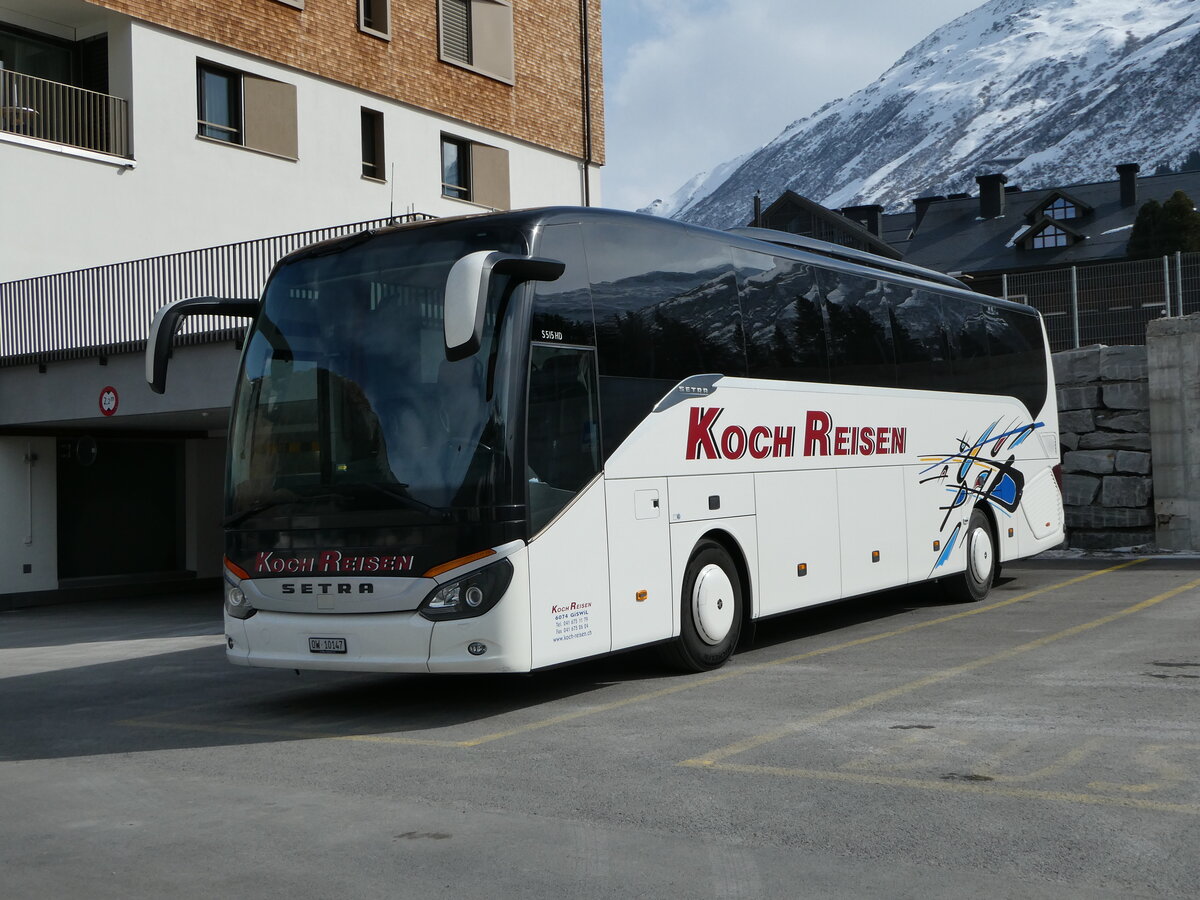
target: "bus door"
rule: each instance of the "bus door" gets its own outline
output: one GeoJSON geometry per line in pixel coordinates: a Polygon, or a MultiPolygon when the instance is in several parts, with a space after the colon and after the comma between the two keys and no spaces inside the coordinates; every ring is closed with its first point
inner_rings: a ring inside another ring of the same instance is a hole
{"type": "Polygon", "coordinates": [[[529,562],[533,664],[535,668],[607,652],[612,649],[609,604],[609,559],[603,485],[594,483],[601,466],[600,417],[596,354],[594,348],[573,345],[533,343],[531,347],[527,410],[526,475],[530,525],[529,562]]]}

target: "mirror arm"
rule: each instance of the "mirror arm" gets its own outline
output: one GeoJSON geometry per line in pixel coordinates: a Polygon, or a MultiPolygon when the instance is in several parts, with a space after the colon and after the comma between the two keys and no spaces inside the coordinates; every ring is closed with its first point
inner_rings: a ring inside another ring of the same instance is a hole
{"type": "Polygon", "coordinates": [[[160,308],[156,313],[150,327],[146,351],[146,379],[154,393],[164,393],[167,367],[171,352],[173,338],[183,318],[194,315],[214,315],[255,318],[260,308],[260,300],[221,298],[207,296],[180,299],[160,308]]]}
{"type": "Polygon", "coordinates": [[[515,283],[527,281],[555,281],[565,272],[565,264],[553,259],[505,254],[498,251],[479,251],[464,257],[454,264],[446,283],[445,308],[445,342],[446,359],[453,361],[467,357],[478,350],[482,336],[488,294],[493,274],[510,275],[515,283]],[[463,327],[468,321],[472,326],[468,335],[463,327]]]}

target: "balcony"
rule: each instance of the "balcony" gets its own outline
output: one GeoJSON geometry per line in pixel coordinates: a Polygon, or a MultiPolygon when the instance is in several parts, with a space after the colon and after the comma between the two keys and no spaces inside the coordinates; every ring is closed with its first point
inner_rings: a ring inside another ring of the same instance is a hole
{"type": "Polygon", "coordinates": [[[124,99],[0,68],[0,133],[13,134],[119,157],[130,158],[128,103],[124,99]]]}

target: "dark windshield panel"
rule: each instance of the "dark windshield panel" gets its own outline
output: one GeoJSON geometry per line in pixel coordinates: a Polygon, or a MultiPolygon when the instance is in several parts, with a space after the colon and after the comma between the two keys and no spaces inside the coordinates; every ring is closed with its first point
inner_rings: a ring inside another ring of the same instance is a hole
{"type": "Polygon", "coordinates": [[[508,368],[520,364],[521,336],[508,323],[510,291],[502,278],[495,280],[488,306],[481,349],[474,356],[451,363],[445,359],[443,325],[444,285],[452,263],[478,249],[526,254],[523,237],[509,230],[463,224],[394,231],[329,253],[297,258],[278,269],[268,286],[262,310],[247,348],[234,411],[228,509],[231,519],[381,510],[408,511],[408,521],[454,509],[514,504],[512,423],[518,395],[509,392],[508,368]]]}

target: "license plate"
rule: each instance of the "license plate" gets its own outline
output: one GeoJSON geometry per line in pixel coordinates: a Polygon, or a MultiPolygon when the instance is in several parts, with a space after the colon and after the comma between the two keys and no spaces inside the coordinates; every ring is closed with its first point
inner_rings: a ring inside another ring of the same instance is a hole
{"type": "Polygon", "coordinates": [[[309,650],[313,653],[326,653],[345,654],[347,651],[346,639],[342,638],[309,637],[309,650]]]}

